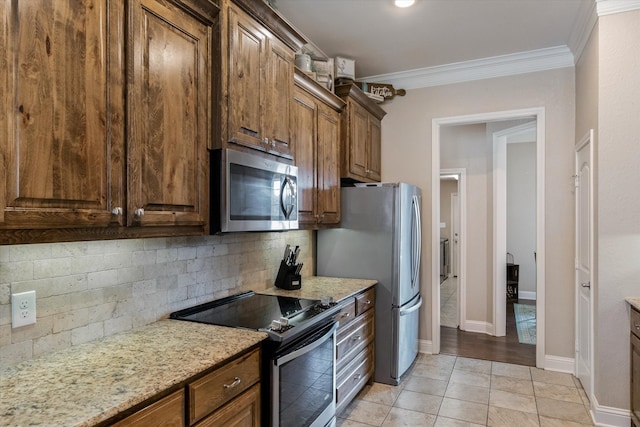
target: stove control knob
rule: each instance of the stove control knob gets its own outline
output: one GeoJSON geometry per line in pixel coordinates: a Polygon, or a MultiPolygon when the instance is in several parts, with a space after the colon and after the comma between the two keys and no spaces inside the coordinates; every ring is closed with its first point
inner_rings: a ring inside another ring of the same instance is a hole
{"type": "Polygon", "coordinates": [[[275,331],[279,331],[282,329],[282,325],[280,321],[276,320],[272,320],[270,327],[271,330],[275,331]]]}
{"type": "Polygon", "coordinates": [[[279,322],[283,328],[289,325],[289,320],[285,317],[280,317],[279,322]]]}

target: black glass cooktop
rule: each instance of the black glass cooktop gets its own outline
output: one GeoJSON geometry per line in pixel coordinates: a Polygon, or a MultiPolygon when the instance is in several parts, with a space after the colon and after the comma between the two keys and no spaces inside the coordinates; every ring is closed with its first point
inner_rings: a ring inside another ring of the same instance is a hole
{"type": "Polygon", "coordinates": [[[172,313],[170,318],[224,326],[238,327],[257,330],[269,327],[273,320],[278,320],[282,317],[289,319],[290,325],[294,326],[314,316],[319,310],[320,301],[280,296],[258,294],[248,292],[195,306],[187,309],[172,313]]]}

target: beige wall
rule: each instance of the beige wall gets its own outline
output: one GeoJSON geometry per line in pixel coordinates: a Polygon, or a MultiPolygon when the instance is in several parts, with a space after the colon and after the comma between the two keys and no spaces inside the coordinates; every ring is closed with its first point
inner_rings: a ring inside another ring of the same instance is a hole
{"type": "Polygon", "coordinates": [[[249,290],[260,290],[272,286],[286,244],[301,245],[301,259],[304,263],[303,276],[312,275],[314,267],[313,233],[305,231],[282,233],[245,233],[216,236],[148,239],[0,246],[0,368],[57,350],[97,339],[165,318],[171,312],[217,298],[249,290]],[[36,290],[37,324],[11,329],[10,293],[36,290]]]}
{"type": "MultiPolygon", "coordinates": [[[[421,274],[423,295],[427,300],[423,314],[431,311],[431,212],[430,208],[431,178],[431,150],[432,120],[436,118],[537,107],[544,107],[546,112],[546,229],[545,233],[546,241],[546,354],[572,358],[574,354],[573,263],[573,198],[572,187],[575,101],[574,68],[561,69],[408,91],[406,96],[397,98],[383,106],[388,113],[383,122],[383,142],[382,147],[383,165],[382,178],[386,181],[407,181],[420,186],[423,191],[423,239],[424,245],[421,274]]],[[[421,324],[420,339],[431,340],[431,322],[428,314],[421,324]]]]}
{"type": "Polygon", "coordinates": [[[599,83],[598,94],[597,183],[598,199],[597,213],[598,233],[597,298],[596,381],[596,396],[600,405],[629,408],[629,353],[628,308],[623,299],[628,296],[639,296],[640,290],[640,83],[640,10],[604,16],[599,18],[598,77],[599,83]]]}

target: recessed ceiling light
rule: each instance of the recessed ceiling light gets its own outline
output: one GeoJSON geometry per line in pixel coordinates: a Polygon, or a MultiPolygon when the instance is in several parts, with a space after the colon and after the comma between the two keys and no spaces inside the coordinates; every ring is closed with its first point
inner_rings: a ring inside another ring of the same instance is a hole
{"type": "Polygon", "coordinates": [[[414,4],[415,2],[415,0],[395,0],[394,2],[397,7],[405,8],[410,6],[414,4]]]}

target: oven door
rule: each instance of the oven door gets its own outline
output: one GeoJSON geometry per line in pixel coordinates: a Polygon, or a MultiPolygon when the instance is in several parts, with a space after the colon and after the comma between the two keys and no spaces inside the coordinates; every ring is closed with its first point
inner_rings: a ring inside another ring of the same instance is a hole
{"type": "Polygon", "coordinates": [[[271,425],[275,427],[293,426],[306,427],[323,427],[335,421],[336,381],[336,367],[335,352],[337,323],[332,322],[313,333],[307,335],[278,352],[271,358],[271,425]]]}

